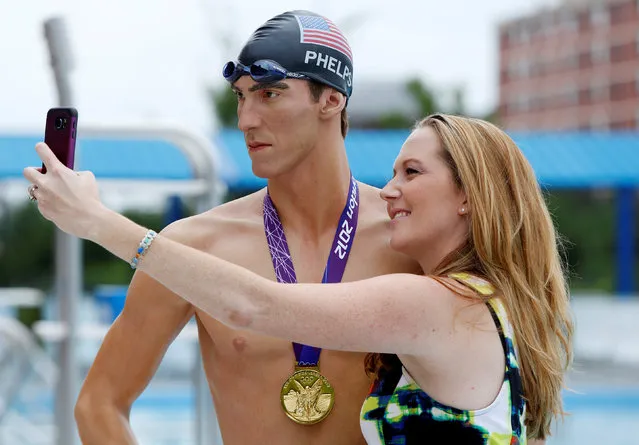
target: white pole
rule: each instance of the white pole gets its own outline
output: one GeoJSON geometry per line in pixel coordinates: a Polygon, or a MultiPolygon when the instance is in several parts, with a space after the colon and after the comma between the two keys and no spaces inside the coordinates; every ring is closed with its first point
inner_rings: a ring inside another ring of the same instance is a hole
{"type": "MultiPolygon", "coordinates": [[[[77,307],[82,289],[82,245],[79,239],[67,234],[56,228],[55,233],[55,291],[59,307],[59,320],[67,326],[67,334],[60,343],[58,361],[60,370],[55,402],[55,418],[57,429],[57,445],[72,445],[78,442],[78,434],[73,411],[78,392],[79,378],[76,354],[76,337],[77,307]]],[[[72,57],[63,19],[58,17],[44,21],[44,35],[47,42],[57,89],[59,106],[68,107],[73,105],[72,90],[68,75],[72,68],[72,57]]]]}

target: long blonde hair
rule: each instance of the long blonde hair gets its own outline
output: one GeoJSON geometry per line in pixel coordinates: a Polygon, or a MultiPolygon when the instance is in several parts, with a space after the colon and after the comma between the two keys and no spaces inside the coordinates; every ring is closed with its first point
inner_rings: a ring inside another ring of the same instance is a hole
{"type": "MultiPolygon", "coordinates": [[[[467,242],[444,259],[431,275],[436,278],[444,277],[453,272],[471,272],[491,282],[504,303],[514,332],[526,406],[527,437],[543,439],[548,435],[552,418],[563,415],[562,391],[565,373],[572,360],[572,341],[573,329],[567,285],[559,252],[559,241],[551,218],[533,170],[521,151],[509,136],[492,124],[481,120],[450,115],[434,114],[417,123],[416,129],[430,127],[437,133],[443,148],[442,156],[448,164],[457,185],[465,191],[470,208],[470,228],[467,242]]],[[[396,362],[396,358],[378,354],[368,354],[366,362],[367,370],[379,376],[396,362]]]]}

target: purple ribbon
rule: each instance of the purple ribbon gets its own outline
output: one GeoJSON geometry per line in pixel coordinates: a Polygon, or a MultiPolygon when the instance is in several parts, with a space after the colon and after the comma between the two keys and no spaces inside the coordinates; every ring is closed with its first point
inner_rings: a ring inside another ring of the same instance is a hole
{"type": "MultiPolygon", "coordinates": [[[[340,218],[323,276],[322,283],[337,283],[341,281],[344,273],[355,235],[358,220],[359,200],[358,185],[351,174],[349,190],[346,203],[340,218]]],[[[264,228],[277,280],[282,283],[296,283],[297,279],[283,227],[267,189],[264,199],[264,228]]],[[[317,366],[322,349],[293,342],[293,348],[298,366],[317,366]]]]}

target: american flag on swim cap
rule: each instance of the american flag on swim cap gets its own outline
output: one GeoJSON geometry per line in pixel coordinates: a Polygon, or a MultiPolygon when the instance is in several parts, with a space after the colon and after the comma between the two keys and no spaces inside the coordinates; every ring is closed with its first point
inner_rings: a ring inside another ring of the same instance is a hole
{"type": "Polygon", "coordinates": [[[339,51],[347,56],[352,64],[352,55],[349,44],[344,36],[333,22],[326,18],[316,16],[298,15],[296,17],[300,26],[301,43],[307,43],[325,46],[339,51]]]}

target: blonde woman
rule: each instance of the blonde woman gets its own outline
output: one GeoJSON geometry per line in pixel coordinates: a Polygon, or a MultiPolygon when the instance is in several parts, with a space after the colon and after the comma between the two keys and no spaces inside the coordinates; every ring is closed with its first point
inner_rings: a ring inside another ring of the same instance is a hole
{"type": "MultiPolygon", "coordinates": [[[[41,213],[65,231],[97,243],[155,279],[214,318],[239,331],[252,331],[319,348],[369,352],[365,368],[376,378],[370,394],[363,402],[360,423],[368,444],[419,443],[509,444],[542,443],[550,433],[551,421],[563,414],[561,391],[571,356],[572,325],[567,288],[561,265],[554,228],[532,168],[513,141],[494,125],[480,120],[437,114],[420,121],[396,158],[393,177],[380,193],[388,205],[392,248],[418,261],[425,275],[393,274],[349,283],[327,284],[278,284],[218,258],[170,240],[172,232],[179,231],[179,221],[158,236],[102,206],[93,175],[74,173],[61,165],[42,143],[36,149],[50,172],[44,175],[32,167],[25,170],[25,177],[37,187],[35,193],[41,213]]],[[[292,376],[282,388],[282,408],[286,414],[309,420],[327,411],[339,400],[318,366],[296,381],[292,376]]],[[[283,231],[277,247],[269,249],[276,269],[290,261],[283,231]]]]}

